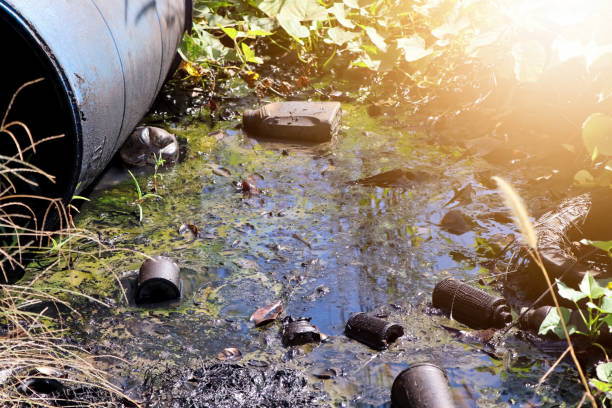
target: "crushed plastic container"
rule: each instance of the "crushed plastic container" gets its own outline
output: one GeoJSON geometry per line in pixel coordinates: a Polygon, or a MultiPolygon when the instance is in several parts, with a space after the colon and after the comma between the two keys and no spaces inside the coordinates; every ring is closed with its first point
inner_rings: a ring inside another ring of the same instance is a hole
{"type": "Polygon", "coordinates": [[[342,115],[341,104],[337,102],[311,102],[294,101],[290,102],[279,102],[266,105],[256,110],[246,110],[243,114],[243,126],[245,131],[253,137],[266,138],[281,140],[317,143],[335,141],[339,136],[341,129],[341,121],[342,115]]]}

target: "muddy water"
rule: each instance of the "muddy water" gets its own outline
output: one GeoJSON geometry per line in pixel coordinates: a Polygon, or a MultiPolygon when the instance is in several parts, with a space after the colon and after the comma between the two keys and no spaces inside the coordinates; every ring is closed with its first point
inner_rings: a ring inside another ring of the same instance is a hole
{"type": "MultiPolygon", "coordinates": [[[[96,192],[77,220],[79,226],[99,233],[104,242],[119,250],[96,261],[84,257],[76,261],[73,273],[60,272],[48,279],[54,285],[72,285],[114,304],[110,310],[86,304],[81,307],[87,318],[82,337],[87,343],[121,356],[131,364],[109,361],[108,366],[128,388],[137,383],[146,369],[171,364],[185,365],[201,359],[213,359],[224,347],[239,347],[246,361],[257,359],[298,368],[308,375],[313,387],[328,391],[331,405],[368,407],[390,406],[390,390],[394,377],[411,363],[431,361],[446,369],[458,407],[552,406],[576,403],[582,393],[576,383],[566,379],[570,368],[561,366],[539,390],[534,386],[556,358],[541,353],[529,343],[511,335],[495,349],[476,342],[463,341],[441,326],[464,327],[446,318],[428,313],[430,294],[437,281],[450,275],[475,281],[490,275],[483,245],[512,233],[512,225],[500,223],[503,206],[489,179],[499,171],[483,161],[473,159],[458,148],[436,146],[415,130],[392,128],[368,118],[364,110],[345,105],[344,138],[335,146],[300,147],[253,142],[234,129],[236,123],[224,123],[225,131],[209,138],[210,127],[175,129],[186,145],[186,160],[161,174],[159,194],[164,198],[143,202],[144,222],[139,225],[134,208],[126,204],[135,199],[135,188],[130,179],[96,192]],[[118,249],[127,248],[151,255],[168,255],[180,262],[184,293],[181,301],[150,308],[127,307],[112,273],[125,280],[134,274],[144,257],[118,249]],[[306,316],[331,339],[325,344],[288,349],[281,346],[278,323],[255,329],[247,319],[258,307],[282,299],[286,313],[296,317],[306,316]],[[380,310],[406,328],[407,332],[386,351],[376,352],[343,336],[344,325],[353,312],[380,310]],[[397,168],[428,172],[431,176],[410,186],[388,187],[350,185],[346,182],[397,168]],[[450,208],[459,209],[472,220],[471,230],[461,235],[448,233],[438,224],[450,208]],[[444,207],[457,189],[469,183],[474,187],[473,200],[444,207]],[[235,184],[250,176],[261,194],[245,196],[235,184]],[[322,381],[309,374],[320,368],[335,368],[338,377],[322,381]],[[200,237],[179,235],[181,224],[196,224],[200,237]],[[231,176],[217,175],[212,170],[217,165],[229,170],[231,176]]],[[[151,175],[138,178],[144,191],[152,187],[151,175]]]]}

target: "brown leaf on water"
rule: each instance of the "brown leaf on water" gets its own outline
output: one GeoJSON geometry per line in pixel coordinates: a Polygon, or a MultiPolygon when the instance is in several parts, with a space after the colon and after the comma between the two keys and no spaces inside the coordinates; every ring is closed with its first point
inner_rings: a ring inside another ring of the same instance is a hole
{"type": "Polygon", "coordinates": [[[231,176],[231,172],[227,169],[223,167],[217,167],[212,170],[213,174],[223,177],[229,177],[231,176]]]}
{"type": "Polygon", "coordinates": [[[249,320],[255,323],[255,326],[258,327],[264,325],[273,321],[278,317],[283,310],[283,306],[281,301],[278,301],[258,309],[252,314],[249,320]]]}
{"type": "Polygon", "coordinates": [[[199,232],[197,226],[194,224],[182,224],[179,228],[178,233],[179,231],[179,234],[186,237],[186,238],[190,238],[194,240],[198,237],[199,232]]]}
{"type": "Polygon", "coordinates": [[[238,360],[242,358],[242,354],[240,350],[236,348],[230,347],[232,348],[226,348],[217,354],[217,358],[222,361],[233,361],[238,360]]]}
{"type": "Polygon", "coordinates": [[[461,235],[471,230],[471,227],[468,222],[469,218],[462,213],[461,211],[457,210],[451,210],[443,217],[439,225],[442,229],[452,234],[461,235]]]}
{"type": "Polygon", "coordinates": [[[259,195],[260,193],[259,189],[252,183],[246,180],[242,180],[241,188],[243,193],[246,195],[259,195]]]}

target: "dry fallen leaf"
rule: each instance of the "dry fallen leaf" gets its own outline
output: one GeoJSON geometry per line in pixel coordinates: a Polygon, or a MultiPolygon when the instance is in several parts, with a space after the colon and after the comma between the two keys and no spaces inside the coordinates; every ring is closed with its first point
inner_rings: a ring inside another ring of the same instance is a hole
{"type": "Polygon", "coordinates": [[[242,191],[244,194],[253,195],[259,195],[259,189],[253,184],[248,181],[244,180],[242,180],[242,186],[241,184],[242,191]]]}
{"type": "Polygon", "coordinates": [[[275,320],[280,314],[283,310],[283,306],[281,301],[278,301],[258,309],[252,314],[249,320],[255,323],[255,326],[258,327],[266,324],[275,320]]]}
{"type": "Polygon", "coordinates": [[[223,167],[217,167],[212,170],[213,174],[223,177],[229,177],[231,176],[231,172],[227,169],[223,167]]]}

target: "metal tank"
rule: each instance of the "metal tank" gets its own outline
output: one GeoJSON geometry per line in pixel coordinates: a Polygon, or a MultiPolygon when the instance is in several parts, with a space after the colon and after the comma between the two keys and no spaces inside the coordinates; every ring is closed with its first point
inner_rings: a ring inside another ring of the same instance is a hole
{"type": "MultiPolygon", "coordinates": [[[[0,118],[4,113],[12,94],[22,83],[41,77],[46,79],[23,90],[12,107],[9,120],[25,121],[35,138],[40,139],[57,134],[64,134],[61,139],[41,144],[32,162],[57,177],[54,184],[42,182],[34,192],[67,200],[76,192],[82,191],[101,173],[123,142],[150,108],[176,60],[176,51],[185,31],[191,29],[192,0],[0,0],[0,34],[3,39],[3,52],[0,56],[0,118]]],[[[8,153],[10,145],[0,139],[0,153],[8,153]]]]}

